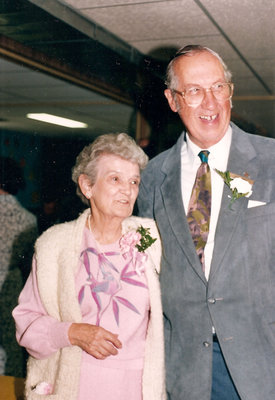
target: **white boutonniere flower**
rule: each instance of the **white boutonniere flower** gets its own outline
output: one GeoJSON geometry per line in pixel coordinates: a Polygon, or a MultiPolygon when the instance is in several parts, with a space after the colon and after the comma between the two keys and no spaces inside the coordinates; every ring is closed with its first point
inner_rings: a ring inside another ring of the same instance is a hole
{"type": "Polygon", "coordinates": [[[232,194],[231,199],[230,205],[232,205],[235,200],[242,197],[250,197],[252,193],[252,188],[254,181],[250,179],[246,176],[242,176],[235,174],[232,173],[228,171],[224,172],[223,172],[216,169],[215,170],[223,179],[225,183],[230,189],[232,194]]]}

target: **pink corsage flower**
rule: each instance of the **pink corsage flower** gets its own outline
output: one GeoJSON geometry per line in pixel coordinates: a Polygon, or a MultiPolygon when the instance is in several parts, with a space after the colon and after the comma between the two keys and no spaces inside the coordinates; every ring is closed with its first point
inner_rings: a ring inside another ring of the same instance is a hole
{"type": "Polygon", "coordinates": [[[125,257],[129,254],[128,253],[132,254],[133,250],[136,249],[136,245],[140,242],[141,236],[141,235],[139,232],[135,231],[130,231],[121,237],[120,242],[120,247],[122,252],[125,257]]]}
{"type": "Polygon", "coordinates": [[[122,254],[124,258],[131,257],[136,271],[139,276],[144,272],[145,266],[148,256],[144,251],[153,244],[157,239],[152,238],[149,233],[150,229],[141,226],[135,231],[130,231],[121,237],[120,242],[120,246],[122,254]]]}
{"type": "Polygon", "coordinates": [[[40,382],[42,383],[37,384],[33,390],[36,394],[47,395],[49,395],[53,393],[53,385],[49,383],[45,382],[40,382]]]}

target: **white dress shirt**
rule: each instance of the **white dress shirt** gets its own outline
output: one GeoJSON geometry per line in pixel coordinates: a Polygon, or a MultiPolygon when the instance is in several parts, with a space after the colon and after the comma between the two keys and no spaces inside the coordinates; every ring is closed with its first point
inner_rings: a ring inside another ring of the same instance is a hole
{"type": "Polygon", "coordinates": [[[232,136],[232,128],[229,126],[226,133],[222,139],[216,144],[207,149],[202,149],[192,142],[188,134],[186,136],[186,140],[183,144],[181,152],[181,188],[184,208],[186,213],[188,212],[188,207],[197,171],[201,163],[201,161],[198,155],[201,150],[208,150],[210,153],[208,158],[208,162],[211,173],[211,195],[212,193],[211,210],[210,223],[208,239],[204,250],[205,258],[205,274],[207,281],[209,276],[214,246],[214,241],[216,228],[221,202],[224,185],[224,181],[215,170],[216,169],[223,171],[222,172],[226,171],[228,160],[232,136]]]}

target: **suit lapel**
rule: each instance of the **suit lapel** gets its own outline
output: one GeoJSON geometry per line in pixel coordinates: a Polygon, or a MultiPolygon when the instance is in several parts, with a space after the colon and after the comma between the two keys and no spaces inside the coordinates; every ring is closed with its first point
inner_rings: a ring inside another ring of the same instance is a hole
{"type": "MultiPolygon", "coordinates": [[[[242,210],[247,208],[248,204],[248,198],[243,197],[238,199],[230,206],[230,199],[231,191],[225,184],[215,236],[215,242],[210,272],[209,281],[220,267],[224,256],[228,248],[230,247],[232,238],[236,229],[237,225],[240,220],[240,214],[242,210]]],[[[233,126],[232,142],[229,157],[227,170],[242,176],[246,173],[248,173],[251,179],[256,180],[258,169],[256,159],[256,153],[254,148],[250,142],[248,137],[238,128],[232,124],[233,126]]]]}
{"type": "Polygon", "coordinates": [[[170,226],[176,238],[190,265],[196,272],[201,279],[206,283],[205,277],[203,273],[199,259],[196,253],[194,244],[191,236],[189,227],[184,209],[181,190],[181,150],[183,134],[173,149],[170,153],[163,166],[162,171],[166,176],[160,188],[166,213],[169,221],[170,226]]]}

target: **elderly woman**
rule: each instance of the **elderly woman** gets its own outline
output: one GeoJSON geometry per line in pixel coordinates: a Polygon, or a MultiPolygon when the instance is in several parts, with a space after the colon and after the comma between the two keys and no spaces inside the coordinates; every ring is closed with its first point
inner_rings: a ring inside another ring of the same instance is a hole
{"type": "Polygon", "coordinates": [[[160,265],[161,243],[154,221],[131,216],[139,190],[140,172],[147,164],[147,156],[129,135],[121,133],[101,135],[90,145],[84,148],[77,158],[72,177],[77,186],[77,192],[89,208],[76,220],[52,227],[37,240],[32,271],[19,298],[19,305],[13,310],[19,344],[25,347],[30,354],[26,384],[26,399],[83,400],[155,400],[165,399],[162,313],[158,277],[160,265]]]}

